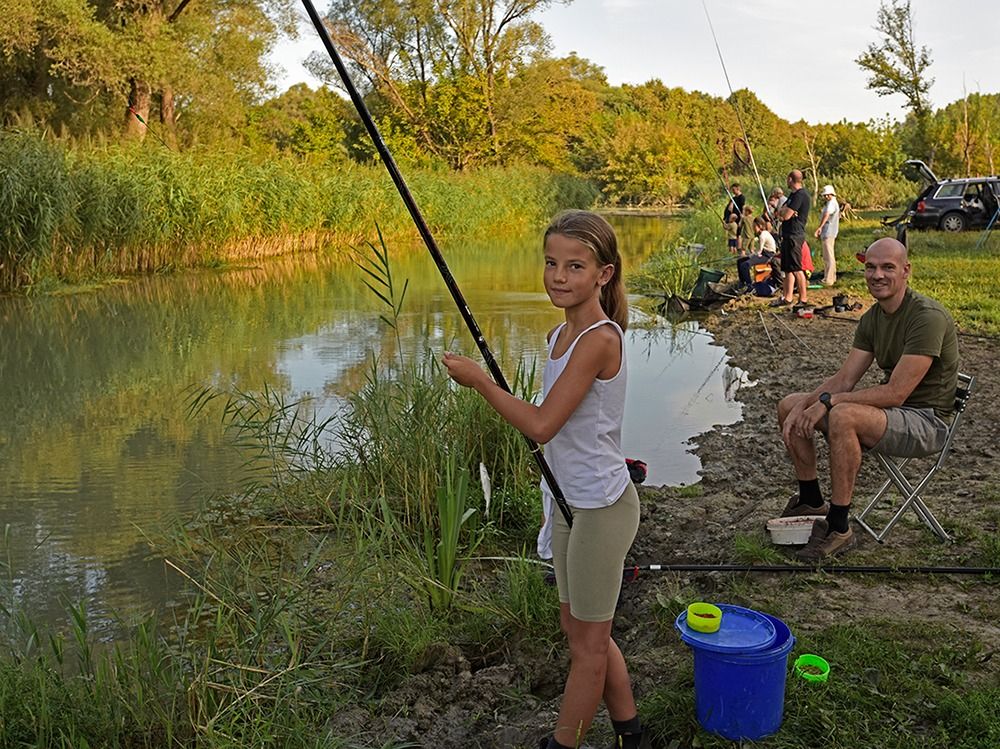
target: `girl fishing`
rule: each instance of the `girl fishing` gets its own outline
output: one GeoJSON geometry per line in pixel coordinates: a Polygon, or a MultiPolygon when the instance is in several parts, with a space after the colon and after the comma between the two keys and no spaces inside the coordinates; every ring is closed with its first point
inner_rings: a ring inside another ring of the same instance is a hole
{"type": "MultiPolygon", "coordinates": [[[[575,210],[558,214],[544,234],[544,287],[552,303],[565,312],[565,322],[548,332],[548,357],[543,374],[543,400],[539,406],[519,399],[502,389],[471,359],[446,352],[443,361],[450,377],[461,385],[476,389],[503,418],[533,441],[545,444],[545,457],[572,511],[572,528],[558,511],[551,516],[553,560],[559,594],[561,625],[568,639],[571,662],[554,736],[541,742],[542,749],[580,746],[603,697],[615,728],[615,747],[630,749],[649,745],[638,717],[625,660],[611,636],[612,621],[621,585],[623,562],[638,529],[639,503],[620,445],[627,376],[623,331],[627,325],[627,305],[615,232],[605,219],[592,212],[575,210]]],[[[548,499],[553,495],[543,478],[542,490],[548,499]]]]}

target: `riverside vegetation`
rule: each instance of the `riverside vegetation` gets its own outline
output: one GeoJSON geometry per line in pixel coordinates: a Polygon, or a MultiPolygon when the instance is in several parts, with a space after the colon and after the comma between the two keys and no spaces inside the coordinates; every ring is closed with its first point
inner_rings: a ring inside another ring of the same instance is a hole
{"type": "MultiPolygon", "coordinates": [[[[110,645],[93,641],[84,608],[72,605],[69,635],[42,631],[17,608],[13,587],[5,597],[0,689],[0,745],[80,747],[405,747],[365,732],[368,711],[410,678],[458,656],[476,669],[515,660],[536,662],[535,672],[561,669],[556,597],[530,553],[539,518],[537,480],[524,441],[467,391],[450,387],[434,359],[397,347],[395,357],[372,359],[367,379],[339,420],[316,424],[306,403],[286,403],[278,393],[195,391],[189,399],[192,410],[219,408],[235,442],[248,450],[253,470],[237,495],[213,499],[200,514],[159,541],[166,564],[189,583],[190,600],[162,620],[149,617],[127,623],[129,637],[110,645]],[[474,478],[482,461],[491,478],[491,492],[474,478]],[[341,448],[335,455],[323,446],[331,431],[341,448]]],[[[966,636],[933,624],[916,636],[903,624],[873,619],[829,626],[805,636],[807,643],[846,673],[893,674],[873,687],[839,678],[821,690],[790,680],[787,727],[771,741],[775,747],[806,747],[830,732],[883,746],[992,746],[1000,737],[993,712],[1000,686],[958,687],[990,655],[966,636]],[[903,704],[909,717],[894,723],[885,711],[903,704]]],[[[921,285],[953,307],[965,332],[1000,330],[995,309],[974,301],[997,297],[997,249],[971,254],[972,237],[913,236],[921,285]]],[[[662,746],[722,746],[726,743],[702,733],[694,722],[689,670],[682,667],[643,695],[641,708],[662,746]]],[[[680,580],[662,586],[640,640],[671,641],[673,616],[702,593],[680,580]]],[[[393,278],[384,245],[379,244],[364,262],[370,284],[385,304],[385,324],[394,327],[404,301],[405,285],[393,278]]],[[[782,616],[781,596],[748,589],[746,579],[721,581],[713,593],[720,599],[755,602],[782,616]]],[[[741,561],[774,562],[774,552],[754,537],[740,537],[733,544],[741,561]]],[[[844,257],[874,229],[869,221],[841,241],[844,257]]],[[[978,563],[1000,565],[1000,548],[984,539],[978,563]]],[[[520,369],[514,388],[524,396],[534,391],[533,371],[520,369]]],[[[666,491],[679,503],[699,496],[701,484],[666,491]]],[[[530,684],[503,698],[513,706],[531,698],[530,684]]],[[[846,273],[848,290],[864,283],[846,273]]]]}
{"type": "MultiPolygon", "coordinates": [[[[382,168],[342,162],[310,164],[246,150],[175,151],[137,147],[76,147],[29,132],[0,132],[0,209],[6,218],[0,228],[0,290],[40,290],[58,283],[76,283],[120,274],[150,272],[357,243],[370,232],[373,215],[388,237],[399,240],[417,237],[411,221],[382,168]]],[[[432,231],[443,236],[481,236],[487,232],[513,234],[538,224],[559,208],[592,204],[597,190],[583,180],[532,167],[493,168],[466,174],[444,174],[430,170],[416,171],[408,177],[432,231]]]]}
{"type": "MultiPolygon", "coordinates": [[[[18,609],[16,581],[7,576],[0,622],[0,745],[46,747],[392,747],[370,720],[397,687],[445,663],[452,678],[518,661],[539,675],[561,670],[556,598],[529,554],[539,519],[536,480],[524,444],[477,399],[450,388],[432,358],[399,350],[399,359],[373,359],[367,380],[337,423],[316,424],[306,403],[285,403],[278,394],[194,392],[190,407],[223,411],[235,442],[254,451],[252,480],[159,541],[166,563],[189,583],[190,598],[171,613],[124,623],[130,636],[112,644],[96,642],[83,607],[72,605],[69,634],[43,631],[18,609]],[[493,479],[489,502],[476,475],[482,461],[493,479]],[[334,456],[322,446],[330,430],[343,448],[334,456]]],[[[57,285],[339,244],[360,244],[376,218],[389,242],[412,237],[410,225],[356,120],[336,93],[299,86],[271,99],[265,54],[292,20],[290,1],[227,3],[0,0],[0,77],[6,97],[0,123],[0,290],[44,291],[57,285]],[[133,105],[165,146],[148,138],[125,103],[133,105]]],[[[934,153],[939,174],[993,173],[1000,96],[973,93],[933,113],[917,104],[904,122],[810,124],[782,120],[747,89],[723,99],[662,84],[610,86],[599,66],[575,56],[552,59],[543,29],[528,17],[548,3],[527,1],[524,27],[495,28],[501,14],[483,13],[470,2],[420,5],[426,24],[399,19],[395,0],[329,4],[337,33],[387,41],[384,51],[354,45],[355,62],[372,64],[369,102],[435,233],[460,235],[523,229],[570,205],[720,205],[716,171],[749,187],[752,171],[737,150],[740,111],[766,185],[781,184],[790,166],[809,166],[811,190],[828,181],[858,209],[901,205],[915,190],[897,173],[902,160],[934,153]],[[457,40],[441,10],[452,7],[472,21],[457,40]],[[431,53],[432,64],[408,65],[410,49],[431,53]],[[411,35],[433,27],[429,49],[411,35]],[[487,50],[485,39],[512,43],[487,50]]],[[[982,677],[992,654],[962,632],[932,622],[914,633],[898,622],[867,619],[812,631],[803,641],[853,676],[818,690],[790,682],[787,726],[769,745],[813,748],[836,736],[840,745],[996,747],[998,686],[982,677]]],[[[949,305],[965,332],[999,332],[997,248],[972,253],[973,236],[914,235],[915,285],[949,305]]],[[[693,720],[690,670],[680,666],[642,697],[641,710],[662,746],[727,745],[699,731],[693,720]]],[[[634,628],[637,640],[673,665],[680,661],[671,625],[677,610],[704,592],[671,578],[634,628]]],[[[701,259],[666,254],[637,273],[633,290],[688,290],[701,259]]],[[[843,226],[837,250],[845,270],[878,228],[872,220],[843,226]]],[[[485,704],[528,705],[547,687],[541,680],[508,683],[485,704]]],[[[392,325],[403,296],[377,252],[373,269],[392,325]]],[[[720,598],[764,605],[744,578],[731,578],[712,591],[720,598]]],[[[719,220],[702,210],[684,234],[713,248],[719,220]]],[[[780,616],[782,596],[821,587],[801,577],[765,601],[780,616]]],[[[1000,546],[985,536],[977,562],[1000,565],[1000,546]]],[[[703,486],[664,490],[666,502],[697,500],[703,486]]],[[[734,549],[756,562],[771,550],[752,538],[734,549]]],[[[532,371],[521,371],[514,382],[523,395],[534,391],[532,371]]],[[[843,287],[862,296],[861,276],[844,275],[843,287]]],[[[407,702],[378,725],[418,713],[407,702]]],[[[482,715],[452,715],[457,733],[482,715]]]]}
{"type": "MultiPolygon", "coordinates": [[[[324,726],[331,715],[396,683],[434,643],[460,641],[486,655],[502,648],[515,629],[543,647],[557,635],[553,596],[530,559],[510,552],[533,538],[539,500],[526,445],[475,398],[450,386],[433,359],[410,358],[400,348],[397,359],[373,362],[365,386],[350,399],[349,415],[337,424],[313,422],[304,403],[285,403],[279,394],[193,392],[191,410],[211,409],[219,399],[235,443],[252,451],[250,477],[238,496],[216,499],[202,514],[161,542],[167,564],[191,584],[192,600],[168,623],[145,618],[129,625],[130,638],[106,647],[94,642],[88,631],[86,610],[73,606],[70,636],[42,632],[18,610],[12,580],[4,605],[0,745],[125,747],[185,745],[216,746],[346,746],[348,741],[324,726]],[[481,459],[493,480],[491,503],[468,477],[481,459]],[[478,545],[507,550],[508,559],[492,561],[468,559],[478,545]],[[335,456],[320,446],[331,428],[342,448],[335,456]],[[463,579],[464,571],[482,567],[490,576],[463,579]]],[[[394,328],[405,291],[394,284],[383,245],[373,253],[367,277],[387,303],[386,323],[394,328]]],[[[517,392],[532,392],[533,373],[521,370],[514,381],[517,392]]]]}

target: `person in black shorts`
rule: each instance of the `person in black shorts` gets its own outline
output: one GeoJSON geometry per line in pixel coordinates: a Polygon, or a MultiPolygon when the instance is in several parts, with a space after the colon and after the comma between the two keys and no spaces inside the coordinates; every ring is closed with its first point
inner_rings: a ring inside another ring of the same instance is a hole
{"type": "Polygon", "coordinates": [[[787,182],[790,192],[786,202],[778,211],[778,217],[781,221],[781,243],[780,247],[781,269],[784,274],[782,296],[772,302],[772,306],[784,306],[792,303],[796,284],[798,286],[799,304],[807,303],[807,281],[802,264],[802,247],[805,241],[805,229],[811,205],[811,197],[802,184],[803,176],[801,171],[796,169],[788,173],[787,182]]]}
{"type": "Polygon", "coordinates": [[[735,182],[730,185],[731,195],[731,199],[724,212],[727,223],[730,215],[738,222],[742,222],[743,210],[746,203],[746,196],[742,194],[741,185],[735,182]]]}

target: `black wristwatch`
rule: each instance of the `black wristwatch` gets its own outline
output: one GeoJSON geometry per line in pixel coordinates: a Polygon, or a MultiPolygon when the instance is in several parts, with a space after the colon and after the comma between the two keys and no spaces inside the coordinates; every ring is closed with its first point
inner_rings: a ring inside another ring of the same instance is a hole
{"type": "Polygon", "coordinates": [[[828,412],[832,409],[831,396],[830,392],[823,392],[818,396],[818,401],[823,404],[828,412]]]}

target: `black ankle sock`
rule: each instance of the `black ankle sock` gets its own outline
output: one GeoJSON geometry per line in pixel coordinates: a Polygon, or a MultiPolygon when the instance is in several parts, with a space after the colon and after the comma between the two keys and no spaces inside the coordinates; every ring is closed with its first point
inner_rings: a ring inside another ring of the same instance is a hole
{"type": "Polygon", "coordinates": [[[612,722],[615,733],[619,735],[636,734],[641,733],[642,729],[642,725],[638,714],[631,719],[626,721],[619,721],[612,719],[612,722]]]}
{"type": "Polygon", "coordinates": [[[848,518],[850,509],[850,505],[837,505],[831,504],[827,517],[828,527],[828,535],[830,532],[845,533],[848,529],[848,518]]]}
{"type": "Polygon", "coordinates": [[[809,481],[799,481],[799,496],[800,502],[813,507],[820,507],[824,502],[817,478],[809,481]]]}
{"type": "Polygon", "coordinates": [[[620,721],[612,720],[616,738],[614,745],[615,749],[640,749],[643,741],[643,729],[639,716],[637,715],[631,719],[626,721],[620,721]]]}

